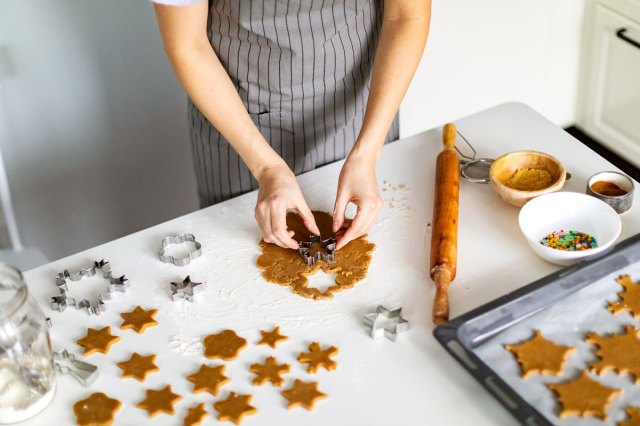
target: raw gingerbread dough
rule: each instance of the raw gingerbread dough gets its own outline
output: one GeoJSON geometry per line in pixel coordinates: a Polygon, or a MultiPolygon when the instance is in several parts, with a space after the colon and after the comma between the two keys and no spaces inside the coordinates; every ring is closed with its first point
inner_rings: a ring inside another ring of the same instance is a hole
{"type": "Polygon", "coordinates": [[[623,421],[618,423],[618,426],[640,426],[640,407],[629,406],[625,411],[628,417],[627,419],[623,421]]]}
{"type": "Polygon", "coordinates": [[[225,369],[224,365],[214,367],[210,367],[203,364],[197,372],[187,377],[187,380],[194,384],[193,393],[199,393],[205,391],[210,393],[215,396],[217,396],[220,387],[230,381],[229,378],[224,375],[225,369]]]}
{"type": "Polygon", "coordinates": [[[268,332],[261,330],[260,331],[262,338],[256,345],[260,345],[265,344],[275,349],[276,346],[279,341],[284,341],[288,340],[288,337],[280,334],[280,326],[276,326],[272,331],[268,332]]]}
{"type": "Polygon", "coordinates": [[[128,361],[118,363],[117,366],[122,369],[122,377],[127,378],[134,378],[140,381],[144,381],[147,375],[150,373],[159,371],[159,369],[154,362],[157,355],[153,354],[148,356],[143,356],[135,352],[134,352],[128,361]]]}
{"type": "Polygon", "coordinates": [[[628,311],[635,318],[640,318],[640,282],[636,282],[634,283],[629,275],[622,275],[616,279],[617,283],[625,288],[618,295],[622,300],[618,302],[609,302],[609,311],[616,314],[628,311]]]}
{"type": "MultiPolygon", "coordinates": [[[[335,252],[334,261],[328,264],[323,261],[318,261],[309,267],[296,250],[281,247],[261,240],[259,244],[262,251],[256,262],[258,267],[263,270],[263,277],[269,282],[285,286],[291,286],[294,293],[304,297],[315,299],[323,299],[332,298],[334,293],[350,288],[366,277],[371,258],[375,245],[367,241],[366,235],[352,241],[344,247],[335,252]],[[320,269],[329,274],[336,273],[335,284],[322,292],[315,288],[309,288],[307,276],[317,273],[320,269]]],[[[294,213],[287,213],[287,228],[294,231],[294,239],[299,242],[309,240],[310,232],[306,228],[300,216],[294,213]]],[[[314,216],[321,233],[321,238],[328,238],[334,236],[332,229],[332,216],[327,213],[314,211],[314,216]]]]}
{"type": "Polygon", "coordinates": [[[599,347],[595,354],[599,357],[599,361],[593,363],[589,366],[596,374],[602,374],[609,370],[613,370],[620,374],[631,374],[635,379],[635,384],[640,384],[640,340],[638,337],[640,330],[628,325],[624,334],[612,334],[606,337],[594,333],[590,333],[585,340],[588,343],[594,344],[599,347]]]}
{"type": "Polygon", "coordinates": [[[77,344],[84,348],[83,355],[89,355],[98,352],[105,354],[107,354],[111,346],[120,340],[120,337],[111,335],[110,325],[99,330],[88,328],[87,335],[83,338],[76,341],[77,344]]]}
{"type": "Polygon", "coordinates": [[[549,375],[559,376],[562,372],[569,354],[575,351],[575,347],[561,346],[547,339],[541,334],[540,330],[536,330],[534,337],[518,344],[505,345],[505,348],[514,354],[522,369],[522,377],[526,379],[534,374],[549,375]]]}
{"type": "Polygon", "coordinates": [[[337,364],[331,357],[338,354],[338,348],[334,346],[331,346],[325,349],[321,349],[320,344],[316,342],[314,342],[309,345],[309,352],[300,353],[297,359],[300,363],[308,363],[307,372],[312,373],[316,373],[320,367],[322,367],[329,371],[336,369],[337,364]]]}
{"type": "Polygon", "coordinates": [[[188,413],[184,419],[183,426],[197,426],[201,424],[204,419],[208,414],[204,407],[204,403],[200,403],[188,409],[188,413]]]}
{"type": "Polygon", "coordinates": [[[562,418],[570,416],[581,416],[583,417],[591,415],[607,421],[607,411],[610,404],[615,397],[623,391],[620,389],[615,389],[604,386],[598,382],[591,379],[585,370],[580,377],[567,382],[555,384],[547,384],[548,387],[558,395],[558,400],[562,407],[559,416],[562,418]]]}
{"type": "Polygon", "coordinates": [[[81,426],[108,426],[113,423],[115,414],[121,407],[122,403],[117,400],[107,397],[103,392],[91,394],[87,399],[76,402],[72,408],[77,418],[77,424],[81,426]]]}
{"type": "Polygon", "coordinates": [[[226,399],[214,403],[214,407],[218,412],[217,419],[222,421],[227,420],[232,422],[237,425],[239,425],[245,415],[253,414],[256,412],[256,408],[250,405],[252,395],[239,395],[231,391],[226,399]]]}
{"type": "Polygon", "coordinates": [[[232,330],[224,330],[218,334],[206,336],[203,341],[204,347],[204,353],[207,358],[212,359],[219,358],[225,360],[232,360],[236,358],[241,350],[247,345],[247,340],[239,336],[232,330]]]}
{"type": "Polygon", "coordinates": [[[281,393],[288,402],[288,408],[290,409],[297,406],[301,406],[309,410],[313,409],[316,402],[327,397],[327,395],[317,390],[318,382],[306,382],[296,379],[291,388],[282,391],[281,393]]]}
{"type": "Polygon", "coordinates": [[[120,328],[124,330],[128,329],[132,329],[141,335],[148,327],[159,325],[154,318],[158,311],[157,309],[146,310],[139,306],[137,306],[133,311],[126,313],[122,313],[120,314],[124,321],[121,325],[120,328]]]}
{"type": "Polygon", "coordinates": [[[147,410],[149,417],[153,417],[160,413],[165,413],[170,415],[174,415],[174,410],[173,405],[182,399],[182,397],[172,392],[171,385],[167,385],[165,388],[158,390],[152,390],[148,389],[146,392],[146,399],[137,404],[137,407],[142,409],[147,410]]]}
{"type": "Polygon", "coordinates": [[[250,371],[257,376],[253,379],[253,385],[261,385],[268,381],[272,383],[275,387],[279,387],[285,382],[281,375],[290,372],[290,366],[287,364],[278,364],[275,357],[269,356],[263,364],[255,363],[250,366],[250,371]]]}

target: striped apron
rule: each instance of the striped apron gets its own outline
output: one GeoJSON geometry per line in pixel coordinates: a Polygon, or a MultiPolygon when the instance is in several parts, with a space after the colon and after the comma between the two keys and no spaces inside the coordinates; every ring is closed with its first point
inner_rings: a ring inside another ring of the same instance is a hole
{"type": "MultiPolygon", "coordinates": [[[[354,144],[361,127],[369,91],[371,71],[382,20],[382,0],[209,0],[208,37],[213,48],[236,88],[251,118],[270,145],[284,160],[296,175],[346,157],[354,144]]],[[[189,99],[188,109],[191,139],[201,208],[256,189],[258,184],[233,148],[207,120],[189,99]]],[[[398,120],[396,116],[385,142],[398,139],[398,120]]]]}

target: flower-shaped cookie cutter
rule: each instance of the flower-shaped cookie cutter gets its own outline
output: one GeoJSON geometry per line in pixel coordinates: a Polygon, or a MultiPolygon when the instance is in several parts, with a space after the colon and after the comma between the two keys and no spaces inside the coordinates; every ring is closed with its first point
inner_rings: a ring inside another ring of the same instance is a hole
{"type": "Polygon", "coordinates": [[[323,261],[328,264],[334,261],[335,250],[336,246],[336,238],[331,238],[323,239],[319,236],[315,235],[311,235],[308,241],[303,241],[299,243],[298,251],[308,265],[314,265],[316,261],[323,261]],[[322,249],[312,253],[312,248],[314,244],[319,244],[322,249]]]}
{"type": "Polygon", "coordinates": [[[111,300],[113,292],[124,292],[129,286],[129,280],[123,275],[119,277],[113,277],[110,264],[103,260],[95,261],[91,268],[82,268],[78,271],[73,273],[66,270],[62,273],[58,273],[55,279],[55,283],[59,290],[60,294],[51,298],[51,308],[62,313],[67,307],[73,307],[79,310],[84,309],[89,314],[98,315],[106,309],[106,301],[111,300]],[[90,277],[95,275],[97,270],[101,270],[103,278],[107,279],[109,283],[108,291],[98,296],[98,304],[93,307],[89,300],[85,299],[77,301],[73,298],[68,297],[67,293],[68,289],[67,280],[74,281],[79,281],[84,278],[90,277]]]}
{"type": "Polygon", "coordinates": [[[62,374],[67,374],[71,376],[84,386],[86,387],[92,384],[98,377],[98,367],[94,365],[77,359],[75,355],[71,354],[65,349],[61,352],[54,352],[53,354],[55,367],[56,371],[62,374]]]}
{"type": "Polygon", "coordinates": [[[383,335],[390,340],[395,341],[397,337],[397,335],[408,330],[409,328],[409,322],[402,317],[402,307],[394,310],[389,310],[382,305],[378,305],[376,312],[368,314],[362,319],[365,325],[370,328],[370,334],[372,338],[377,339],[382,337],[383,335]]]}
{"type": "Polygon", "coordinates": [[[170,286],[172,291],[171,297],[173,301],[186,300],[191,302],[195,302],[195,295],[201,292],[206,289],[206,284],[201,282],[192,282],[189,275],[181,282],[171,282],[170,286]]]}
{"type": "Polygon", "coordinates": [[[198,257],[202,254],[201,245],[195,238],[194,234],[180,234],[166,237],[162,240],[161,247],[158,252],[160,260],[165,263],[172,263],[177,266],[186,266],[194,259],[198,257]],[[166,254],[166,250],[169,246],[184,243],[193,243],[194,247],[194,250],[190,251],[186,257],[178,258],[166,254]]]}

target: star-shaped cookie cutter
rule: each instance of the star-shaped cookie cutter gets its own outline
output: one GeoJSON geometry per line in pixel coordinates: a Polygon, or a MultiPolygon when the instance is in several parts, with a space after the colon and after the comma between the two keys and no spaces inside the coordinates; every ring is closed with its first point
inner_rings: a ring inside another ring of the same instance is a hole
{"type": "Polygon", "coordinates": [[[172,301],[187,300],[191,302],[195,302],[195,295],[201,292],[206,289],[206,284],[201,282],[192,282],[189,275],[181,282],[171,282],[171,287],[172,293],[171,295],[172,301]]]}
{"type": "Polygon", "coordinates": [[[394,310],[389,310],[382,305],[378,305],[376,312],[368,314],[363,318],[364,324],[371,328],[370,334],[372,338],[377,339],[382,337],[383,335],[390,340],[395,341],[397,337],[397,335],[408,330],[409,328],[409,322],[402,317],[402,307],[394,310]],[[395,323],[391,326],[384,326],[382,323],[392,321],[395,323]]]}
{"type": "Polygon", "coordinates": [[[160,260],[165,263],[172,263],[177,266],[186,266],[194,259],[198,257],[202,254],[201,245],[195,238],[194,234],[180,234],[166,237],[162,240],[161,247],[158,252],[160,260]],[[165,254],[167,247],[171,245],[187,243],[188,241],[194,244],[195,249],[189,252],[187,256],[179,258],[165,254]]]}
{"type": "Polygon", "coordinates": [[[336,245],[336,238],[331,238],[323,239],[319,236],[315,235],[311,235],[308,241],[303,241],[299,243],[298,251],[308,265],[311,266],[317,261],[321,260],[327,263],[330,263],[334,261],[334,257],[336,245]],[[311,249],[314,244],[320,244],[322,249],[326,250],[326,253],[322,251],[318,251],[311,255],[311,249]]]}
{"type": "Polygon", "coordinates": [[[61,352],[54,352],[53,355],[55,367],[56,371],[62,374],[67,374],[71,376],[84,386],[86,387],[92,384],[98,377],[98,367],[94,365],[77,359],[75,355],[71,354],[65,349],[61,352]]]}
{"type": "Polygon", "coordinates": [[[56,275],[55,282],[60,294],[51,298],[51,308],[60,312],[62,312],[69,307],[73,307],[79,310],[84,309],[89,314],[98,315],[106,309],[106,302],[112,299],[112,292],[124,292],[129,286],[129,280],[123,275],[119,277],[113,277],[110,264],[104,260],[94,261],[94,265],[89,268],[82,268],[77,271],[72,273],[67,270],[56,275]],[[73,298],[68,297],[67,292],[68,291],[67,280],[74,281],[79,281],[84,278],[90,277],[95,275],[98,269],[102,271],[102,276],[109,281],[108,291],[98,296],[98,305],[92,306],[90,301],[86,299],[77,301],[73,298]]]}

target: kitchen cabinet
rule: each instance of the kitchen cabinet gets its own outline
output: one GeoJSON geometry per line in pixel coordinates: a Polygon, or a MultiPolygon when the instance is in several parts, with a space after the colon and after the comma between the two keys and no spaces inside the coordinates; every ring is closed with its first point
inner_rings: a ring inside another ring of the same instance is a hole
{"type": "Polygon", "coordinates": [[[610,149],[640,168],[640,1],[624,0],[597,0],[588,2],[585,12],[583,55],[581,66],[578,125],[589,134],[610,149]]]}

